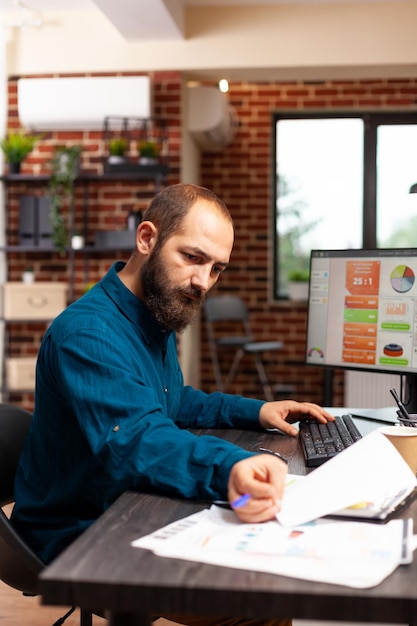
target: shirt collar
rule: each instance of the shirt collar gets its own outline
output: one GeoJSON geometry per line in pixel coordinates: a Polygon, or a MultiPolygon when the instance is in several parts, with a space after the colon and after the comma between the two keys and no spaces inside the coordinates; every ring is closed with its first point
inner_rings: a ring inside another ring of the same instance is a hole
{"type": "Polygon", "coordinates": [[[101,279],[100,283],[107,294],[121,312],[136,326],[143,337],[145,342],[149,344],[155,339],[165,345],[173,331],[168,331],[156,320],[142,300],[133,294],[118,277],[118,273],[122,270],[126,263],[122,261],[116,261],[110,268],[106,275],[101,279]]]}

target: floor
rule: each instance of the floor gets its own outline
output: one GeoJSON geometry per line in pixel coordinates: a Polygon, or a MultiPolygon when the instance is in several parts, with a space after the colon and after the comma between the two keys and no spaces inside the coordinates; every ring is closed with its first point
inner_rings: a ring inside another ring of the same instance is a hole
{"type": "MultiPolygon", "coordinates": [[[[41,605],[38,597],[25,597],[20,592],[10,588],[0,581],[0,626],[52,626],[58,619],[64,615],[66,611],[65,607],[46,607],[41,605]]],[[[79,626],[79,611],[78,610],[65,621],[65,626],[79,626]]],[[[106,624],[105,620],[98,617],[93,617],[93,626],[100,626],[106,624]]]]}
{"type": "MultiPolygon", "coordinates": [[[[21,593],[10,588],[0,581],[0,626],[52,626],[58,619],[64,615],[66,611],[65,607],[45,607],[40,604],[39,598],[35,597],[25,597],[21,593]]],[[[339,622],[311,622],[299,620],[294,620],[294,626],[343,626],[339,622]]],[[[64,626],[79,626],[79,613],[78,610],[66,620],[64,626]]],[[[93,620],[93,626],[104,626],[107,621],[94,615],[93,620]]],[[[171,626],[173,623],[162,619],[158,621],[158,626],[171,626]]],[[[355,626],[370,626],[362,624],[355,624],[355,626]]],[[[349,623],[343,623],[344,626],[349,626],[349,623]]],[[[371,626],[379,626],[375,624],[371,626]]]]}
{"type": "MultiPolygon", "coordinates": [[[[41,605],[39,597],[27,597],[15,590],[9,587],[0,580],[0,626],[51,626],[65,614],[69,607],[48,607],[41,605]]],[[[77,609],[72,615],[65,620],[64,626],[79,626],[79,610],[77,609]]],[[[106,620],[97,616],[93,616],[93,626],[103,626],[108,623],[106,620]]],[[[179,626],[171,622],[160,618],[157,623],[158,626],[179,626]]]]}

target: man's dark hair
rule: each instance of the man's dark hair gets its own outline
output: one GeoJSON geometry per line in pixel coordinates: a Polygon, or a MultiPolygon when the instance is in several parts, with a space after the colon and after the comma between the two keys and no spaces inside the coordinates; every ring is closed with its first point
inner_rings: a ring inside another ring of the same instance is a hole
{"type": "Polygon", "coordinates": [[[158,240],[157,245],[159,249],[164,241],[180,228],[182,220],[186,215],[191,207],[201,198],[213,203],[224,216],[232,223],[232,218],[229,211],[223,201],[218,198],[213,192],[206,188],[193,184],[180,183],[175,185],[168,186],[157,194],[153,199],[144,214],[143,219],[152,222],[158,229],[158,240]]]}

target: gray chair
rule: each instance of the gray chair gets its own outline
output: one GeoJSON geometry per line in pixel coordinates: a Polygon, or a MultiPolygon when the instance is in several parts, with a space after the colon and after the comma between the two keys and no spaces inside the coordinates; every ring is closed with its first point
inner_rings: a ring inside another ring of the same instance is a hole
{"type": "Polygon", "coordinates": [[[216,384],[220,391],[227,392],[236,373],[240,362],[244,355],[249,355],[253,358],[266,401],[271,401],[275,399],[272,385],[268,379],[262,357],[266,352],[281,351],[284,345],[282,341],[255,341],[250,326],[248,310],[244,301],[240,297],[232,295],[209,296],[204,305],[205,321],[216,384]],[[220,352],[224,349],[235,350],[232,362],[229,371],[223,377],[220,365],[220,352]],[[237,334],[222,335],[220,330],[222,324],[227,324],[228,330],[232,322],[237,334]]]}
{"type": "MultiPolygon", "coordinates": [[[[0,509],[0,579],[9,586],[20,591],[26,596],[34,596],[38,594],[38,575],[46,566],[22,539],[16,531],[4,511],[0,509]]],[[[21,450],[32,419],[31,414],[23,408],[7,404],[0,404],[0,507],[14,502],[14,479],[21,450]]],[[[80,611],[80,626],[92,626],[92,613],[85,611],[80,611]]],[[[66,614],[55,622],[53,626],[59,626],[75,611],[76,607],[72,607],[66,614]]]]}

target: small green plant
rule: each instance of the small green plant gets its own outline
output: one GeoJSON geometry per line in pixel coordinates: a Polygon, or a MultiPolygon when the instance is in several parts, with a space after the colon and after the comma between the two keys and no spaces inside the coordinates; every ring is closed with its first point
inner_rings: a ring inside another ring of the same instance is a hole
{"type": "Polygon", "coordinates": [[[298,270],[293,270],[289,272],[288,276],[288,280],[291,282],[308,282],[309,280],[309,270],[297,269],[298,270]]]}
{"type": "Polygon", "coordinates": [[[59,252],[63,253],[68,245],[68,232],[67,217],[63,209],[67,208],[70,214],[74,212],[74,182],[79,172],[79,163],[82,146],[75,145],[66,147],[57,147],[54,152],[51,162],[51,175],[48,186],[48,195],[50,199],[50,221],[52,228],[52,237],[56,247],[59,252]]]}
{"type": "Polygon", "coordinates": [[[115,156],[124,157],[127,147],[127,140],[123,137],[115,137],[109,140],[109,151],[111,156],[115,156]]]}
{"type": "Polygon", "coordinates": [[[23,129],[19,129],[17,132],[9,131],[6,137],[0,140],[0,147],[2,150],[8,163],[21,163],[28,154],[33,150],[35,145],[42,137],[42,135],[33,135],[26,133],[23,129]]]}
{"type": "Polygon", "coordinates": [[[161,145],[155,141],[150,139],[146,140],[140,140],[138,143],[138,149],[140,157],[145,158],[149,158],[156,159],[159,157],[161,150],[161,145]]]}

